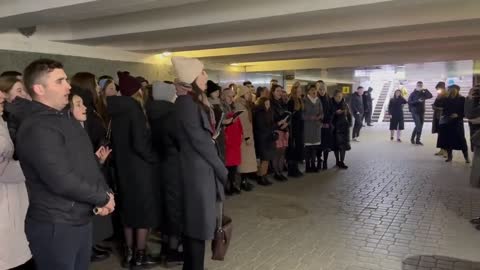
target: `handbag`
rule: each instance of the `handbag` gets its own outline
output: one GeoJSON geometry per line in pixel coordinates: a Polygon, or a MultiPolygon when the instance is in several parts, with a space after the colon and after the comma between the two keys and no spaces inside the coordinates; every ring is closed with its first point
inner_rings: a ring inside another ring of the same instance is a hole
{"type": "Polygon", "coordinates": [[[223,202],[219,202],[219,214],[217,218],[217,229],[216,227],[214,238],[211,244],[212,254],[212,260],[223,261],[227,252],[231,239],[232,235],[232,231],[233,227],[232,220],[230,217],[223,215],[223,202]]]}
{"type": "Polygon", "coordinates": [[[451,118],[448,116],[441,116],[439,120],[439,125],[441,126],[446,125],[450,123],[452,118],[451,118]]]}

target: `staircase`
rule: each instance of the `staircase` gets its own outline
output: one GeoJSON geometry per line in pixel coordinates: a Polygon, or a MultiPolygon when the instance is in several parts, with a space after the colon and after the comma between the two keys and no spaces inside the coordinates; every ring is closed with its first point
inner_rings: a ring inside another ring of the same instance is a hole
{"type": "Polygon", "coordinates": [[[373,111],[372,118],[372,122],[378,122],[383,109],[385,103],[388,97],[390,86],[392,82],[388,82],[383,85],[381,92],[379,96],[375,107],[373,111]]]}
{"type": "MultiPolygon", "coordinates": [[[[426,82],[424,80],[424,88],[429,90],[432,94],[432,98],[425,101],[425,123],[432,122],[433,116],[433,110],[432,106],[437,96],[437,93],[435,87],[437,82],[430,81],[426,82]]],[[[408,107],[408,104],[405,104],[403,109],[404,113],[404,122],[413,122],[413,119],[408,107]]],[[[471,87],[468,83],[464,85],[459,83],[461,89],[460,94],[466,97],[471,87]]],[[[416,82],[412,82],[412,83],[406,86],[410,94],[415,88],[416,82]]],[[[387,116],[382,122],[389,122],[389,118],[387,116]]],[[[387,106],[384,110],[388,110],[387,106]]],[[[393,90],[392,96],[394,92],[393,90]]],[[[388,97],[389,99],[392,97],[388,97]]],[[[408,96],[407,99],[408,101],[408,96]]]]}

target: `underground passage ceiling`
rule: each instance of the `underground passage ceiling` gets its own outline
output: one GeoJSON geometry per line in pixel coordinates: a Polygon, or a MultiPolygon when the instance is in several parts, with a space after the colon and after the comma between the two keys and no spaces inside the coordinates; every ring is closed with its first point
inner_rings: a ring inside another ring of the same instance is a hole
{"type": "Polygon", "coordinates": [[[36,27],[35,36],[46,40],[91,46],[109,47],[151,55],[181,55],[202,58],[205,62],[238,66],[252,72],[261,71],[296,70],[348,67],[419,62],[473,59],[479,58],[480,32],[480,1],[476,0],[258,0],[233,1],[229,0],[58,0],[5,0],[0,2],[0,31],[7,32],[22,28],[36,27]]]}

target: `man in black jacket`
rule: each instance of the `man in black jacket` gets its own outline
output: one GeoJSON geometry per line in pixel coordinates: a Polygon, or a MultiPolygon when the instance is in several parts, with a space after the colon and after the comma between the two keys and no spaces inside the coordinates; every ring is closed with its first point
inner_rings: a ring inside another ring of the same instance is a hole
{"type": "Polygon", "coordinates": [[[27,105],[30,113],[22,119],[17,135],[17,152],[26,180],[30,203],[26,220],[26,233],[35,262],[38,270],[87,270],[90,260],[92,233],[91,219],[94,213],[100,215],[109,215],[114,209],[115,205],[113,196],[108,189],[93,153],[93,149],[88,136],[78,121],[69,117],[64,109],[67,104],[70,86],[61,63],[46,59],[41,59],[31,63],[24,71],[24,82],[33,101],[27,105]]]}
{"type": "Polygon", "coordinates": [[[351,108],[352,114],[354,117],[355,121],[353,129],[352,138],[353,141],[358,142],[358,138],[360,135],[360,131],[362,127],[363,118],[364,114],[364,109],[363,98],[364,88],[361,86],[359,86],[356,92],[352,94],[351,101],[351,108]]]}
{"type": "Polygon", "coordinates": [[[408,99],[409,109],[412,115],[415,125],[415,127],[412,133],[411,140],[411,144],[424,145],[421,141],[421,136],[424,122],[425,108],[425,100],[433,97],[430,91],[426,89],[423,89],[423,82],[417,82],[416,89],[410,95],[408,99]]]}
{"type": "Polygon", "coordinates": [[[368,90],[363,93],[363,97],[364,113],[364,118],[367,125],[368,126],[374,126],[371,124],[371,120],[373,111],[373,99],[371,96],[371,94],[373,90],[370,86],[368,89],[368,90]]]}

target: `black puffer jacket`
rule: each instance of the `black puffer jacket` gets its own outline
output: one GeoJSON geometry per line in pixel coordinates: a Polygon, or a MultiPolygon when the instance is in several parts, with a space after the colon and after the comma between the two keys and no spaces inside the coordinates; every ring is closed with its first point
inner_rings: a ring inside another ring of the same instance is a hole
{"type": "Polygon", "coordinates": [[[29,194],[30,204],[27,217],[39,221],[51,223],[63,223],[79,225],[88,223],[93,215],[93,207],[106,205],[108,201],[107,193],[109,189],[106,184],[93,153],[93,149],[88,136],[78,121],[70,118],[66,113],[58,111],[40,103],[27,101],[13,106],[11,113],[25,112],[16,116],[20,124],[16,137],[16,149],[24,173],[29,194]]]}
{"type": "Polygon", "coordinates": [[[180,235],[183,231],[183,215],[182,211],[183,207],[182,186],[179,177],[179,155],[180,147],[177,140],[175,109],[175,104],[167,101],[155,100],[148,103],[147,108],[147,114],[151,128],[152,136],[152,144],[153,148],[157,153],[160,159],[159,169],[160,189],[159,191],[163,200],[161,204],[164,208],[161,212],[163,215],[161,219],[162,223],[162,232],[171,235],[180,235]]]}

